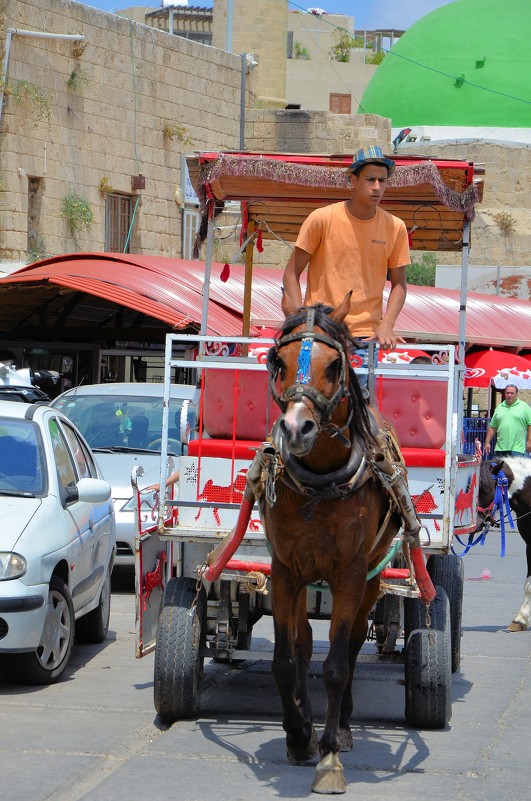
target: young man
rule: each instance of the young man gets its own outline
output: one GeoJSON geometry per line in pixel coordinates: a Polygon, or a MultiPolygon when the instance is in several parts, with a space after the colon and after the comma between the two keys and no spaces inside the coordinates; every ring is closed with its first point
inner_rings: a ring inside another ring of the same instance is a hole
{"type": "Polygon", "coordinates": [[[383,347],[392,348],[403,339],[395,335],[394,325],[406,298],[406,268],[410,261],[407,232],[404,222],[379,207],[390,175],[395,169],[395,162],[385,157],[380,147],[370,146],[357,151],[347,172],[350,184],[350,199],[315,210],[307,218],[301,227],[295,246],[284,272],[283,281],[284,291],[295,305],[303,306],[300,282],[301,273],[308,267],[307,289],[304,303],[309,306],[319,302],[336,307],[352,289],[350,312],[345,321],[353,337],[363,341],[358,354],[367,367],[366,355],[369,341],[374,340],[383,347]],[[386,310],[382,315],[384,287],[388,271],[391,287],[386,310]]]}
{"type": "Polygon", "coordinates": [[[526,451],[531,452],[531,409],[528,404],[518,398],[518,387],[509,383],[505,389],[505,400],[497,406],[492,416],[485,440],[484,449],[486,454],[490,453],[492,439],[495,434],[497,438],[494,456],[525,456],[526,451]]]}

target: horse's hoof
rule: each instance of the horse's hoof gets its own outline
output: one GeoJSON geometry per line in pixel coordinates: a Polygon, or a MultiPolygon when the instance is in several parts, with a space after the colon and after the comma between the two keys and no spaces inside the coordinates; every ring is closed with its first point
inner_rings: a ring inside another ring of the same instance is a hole
{"type": "Polygon", "coordinates": [[[323,757],[316,767],[316,772],[314,780],[312,784],[312,791],[321,794],[341,794],[346,792],[346,782],[344,776],[343,769],[337,754],[329,753],[323,757]]]}
{"type": "Polygon", "coordinates": [[[352,750],[353,746],[353,741],[352,734],[350,728],[339,728],[339,743],[341,752],[347,752],[352,750]]]}
{"type": "Polygon", "coordinates": [[[528,630],[526,624],[521,621],[513,620],[507,628],[507,632],[519,632],[528,630]]]}
{"type": "Polygon", "coordinates": [[[297,763],[306,762],[313,759],[318,752],[318,738],[314,727],[312,725],[312,732],[310,742],[306,748],[295,748],[288,746],[287,756],[289,761],[293,763],[297,763]]]}

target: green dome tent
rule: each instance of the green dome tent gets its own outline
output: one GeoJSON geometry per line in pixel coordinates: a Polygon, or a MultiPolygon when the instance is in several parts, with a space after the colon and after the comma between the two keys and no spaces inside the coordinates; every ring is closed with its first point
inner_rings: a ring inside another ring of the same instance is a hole
{"type": "Polygon", "coordinates": [[[396,43],[386,56],[367,87],[360,104],[358,113],[372,113],[391,118],[393,128],[420,126],[531,128],[531,1],[523,0],[457,0],[428,14],[415,23],[396,43]]]}

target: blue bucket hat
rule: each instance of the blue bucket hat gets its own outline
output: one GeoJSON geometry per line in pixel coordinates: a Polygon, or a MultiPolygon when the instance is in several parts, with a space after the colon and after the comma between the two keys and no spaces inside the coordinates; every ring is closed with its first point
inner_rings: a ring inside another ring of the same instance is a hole
{"type": "Polygon", "coordinates": [[[346,171],[347,176],[352,174],[367,164],[372,163],[380,164],[387,167],[390,175],[394,172],[396,166],[394,161],[384,156],[382,149],[378,146],[374,145],[370,145],[357,151],[353,157],[353,161],[346,171]]]}

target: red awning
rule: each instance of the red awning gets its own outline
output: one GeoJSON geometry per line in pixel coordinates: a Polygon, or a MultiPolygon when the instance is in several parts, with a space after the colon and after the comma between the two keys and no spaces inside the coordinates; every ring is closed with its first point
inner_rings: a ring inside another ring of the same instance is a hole
{"type": "MultiPolygon", "coordinates": [[[[0,331],[7,330],[2,324],[8,319],[12,327],[16,321],[17,310],[10,307],[9,287],[32,286],[31,296],[37,297],[39,288],[50,284],[86,293],[135,310],[168,324],[169,328],[181,329],[193,323],[197,328],[201,322],[204,262],[176,259],[165,257],[102,253],[85,253],[54,257],[23,268],[0,281],[0,299],[3,309],[0,331]]],[[[526,301],[503,297],[469,293],[467,303],[466,342],[481,346],[531,348],[531,305],[526,301]]],[[[457,342],[459,331],[459,291],[409,285],[405,305],[397,321],[396,331],[408,340],[448,343],[457,342]]],[[[216,263],[212,265],[208,334],[225,336],[241,335],[245,269],[243,265],[231,265],[229,278],[225,283],[219,278],[224,265],[216,263]]],[[[252,334],[257,334],[260,325],[269,323],[273,326],[282,319],[280,304],[282,271],[254,266],[251,311],[252,334]]],[[[26,318],[31,311],[23,295],[25,306],[20,312],[26,318]]]]}

